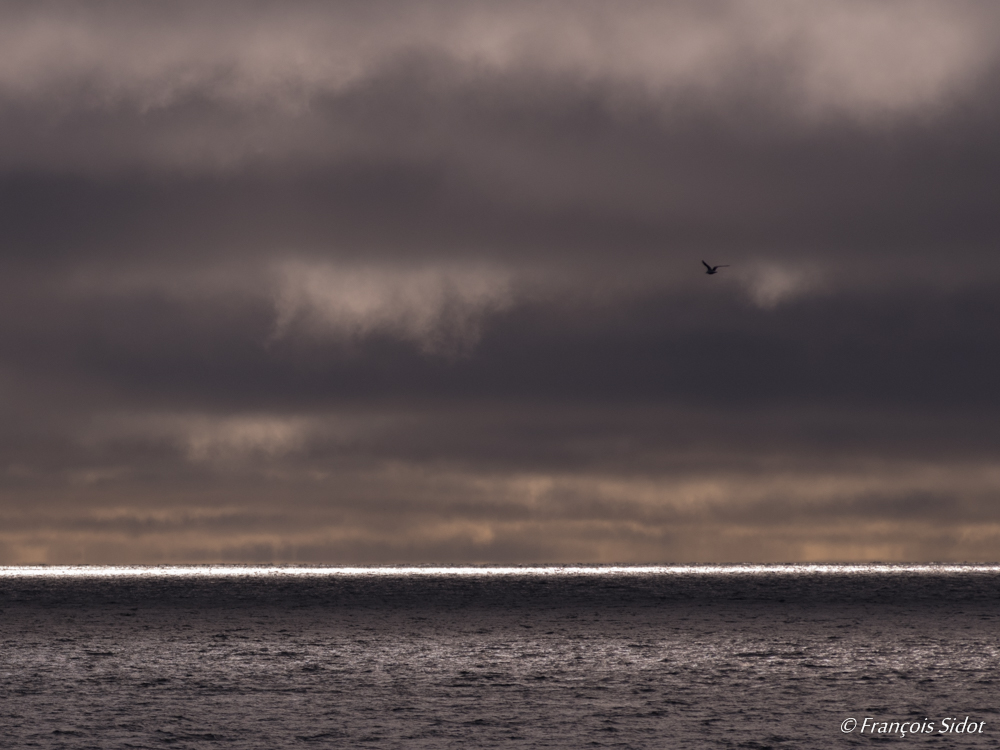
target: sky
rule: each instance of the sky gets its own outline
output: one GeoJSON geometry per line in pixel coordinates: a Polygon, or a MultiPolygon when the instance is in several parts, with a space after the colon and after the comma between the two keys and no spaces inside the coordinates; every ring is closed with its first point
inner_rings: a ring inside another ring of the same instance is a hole
{"type": "Polygon", "coordinates": [[[525,1],[46,2],[0,2],[0,564],[737,562],[852,561],[996,561],[1000,547],[1000,5],[959,0],[525,1]],[[730,266],[707,276],[701,261],[730,266]]]}

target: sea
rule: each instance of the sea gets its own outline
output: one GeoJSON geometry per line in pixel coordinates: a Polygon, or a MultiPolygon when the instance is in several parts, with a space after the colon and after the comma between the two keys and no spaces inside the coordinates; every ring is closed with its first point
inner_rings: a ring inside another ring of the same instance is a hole
{"type": "Polygon", "coordinates": [[[1000,747],[1000,565],[685,565],[675,566],[414,567],[0,567],[0,748],[221,748],[275,750],[287,748],[683,748],[1000,747]]]}

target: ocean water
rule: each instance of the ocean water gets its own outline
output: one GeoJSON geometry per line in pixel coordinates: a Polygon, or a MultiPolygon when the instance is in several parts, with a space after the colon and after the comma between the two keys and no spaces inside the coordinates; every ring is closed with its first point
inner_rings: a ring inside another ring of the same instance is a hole
{"type": "Polygon", "coordinates": [[[881,745],[962,748],[1000,747],[1000,566],[683,566],[600,568],[0,568],[0,748],[667,748],[821,748],[881,745]]]}

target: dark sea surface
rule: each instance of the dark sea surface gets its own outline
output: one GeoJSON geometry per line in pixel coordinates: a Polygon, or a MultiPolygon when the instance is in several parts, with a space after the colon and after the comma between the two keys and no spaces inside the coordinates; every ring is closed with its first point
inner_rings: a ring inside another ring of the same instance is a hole
{"type": "Polygon", "coordinates": [[[1000,566],[702,566],[650,568],[185,568],[0,568],[0,747],[7,748],[671,748],[821,748],[883,745],[962,748],[1000,747],[1000,566]]]}

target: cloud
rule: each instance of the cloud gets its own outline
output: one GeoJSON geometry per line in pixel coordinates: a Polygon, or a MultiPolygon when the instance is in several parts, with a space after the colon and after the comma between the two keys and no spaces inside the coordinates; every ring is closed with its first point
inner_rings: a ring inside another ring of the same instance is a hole
{"type": "Polygon", "coordinates": [[[153,488],[136,475],[106,476],[101,483],[73,487],[73,501],[63,506],[5,504],[2,516],[4,562],[207,562],[231,560],[325,562],[516,562],[520,560],[589,562],[835,560],[988,559],[1000,533],[995,500],[1000,492],[1000,471],[994,462],[932,463],[857,461],[832,470],[789,466],[770,472],[721,467],[632,476],[589,471],[496,473],[440,466],[431,470],[425,461],[329,465],[327,471],[275,471],[273,465],[245,463],[228,471],[226,482],[210,491],[201,486],[192,494],[191,478],[177,478],[153,488]]]}
{"type": "Polygon", "coordinates": [[[102,173],[148,168],[215,173],[255,164],[335,162],[396,144],[433,156],[455,132],[435,133],[435,111],[441,103],[476,100],[484,87],[506,90],[524,101],[546,96],[549,89],[587,92],[623,120],[651,107],[667,122],[693,104],[731,120],[761,106],[804,124],[841,119],[879,125],[921,113],[933,116],[967,99],[997,60],[997,13],[979,3],[892,2],[620,3],[613,8],[597,3],[460,3],[438,0],[400,3],[282,3],[281,8],[239,3],[176,3],[168,10],[117,2],[93,3],[84,13],[70,3],[7,4],[0,9],[0,101],[8,147],[0,148],[0,165],[102,173]],[[407,89],[432,106],[401,122],[372,124],[364,114],[387,90],[405,98],[407,89]]]}
{"type": "Polygon", "coordinates": [[[968,558],[988,556],[996,539],[1000,284],[995,182],[1000,163],[997,12],[981,3],[882,2],[451,2],[235,3],[155,5],[119,2],[0,4],[0,503],[0,554],[13,561],[182,561],[201,560],[458,561],[968,558]],[[701,259],[731,266],[705,277],[701,259]]]}
{"type": "MultiPolygon", "coordinates": [[[[154,412],[108,412],[95,415],[77,435],[77,443],[86,449],[113,453],[124,445],[140,445],[169,464],[181,457],[192,466],[207,466],[244,471],[250,466],[280,467],[283,462],[325,451],[350,452],[372,443],[393,424],[405,423],[405,415],[396,414],[391,416],[368,409],[355,414],[348,410],[337,413],[310,414],[245,412],[218,414],[178,410],[154,412]]],[[[91,470],[91,475],[98,480],[120,475],[120,471],[91,470]]]]}
{"type": "Polygon", "coordinates": [[[789,301],[815,290],[821,285],[822,274],[818,269],[799,268],[765,262],[755,264],[741,275],[745,280],[748,293],[755,304],[762,308],[771,309],[784,302],[789,301]]]}
{"type": "Polygon", "coordinates": [[[280,457],[301,447],[305,441],[308,424],[305,420],[284,417],[238,416],[221,419],[211,419],[204,417],[188,417],[168,415],[160,418],[158,427],[182,445],[189,459],[198,462],[216,460],[266,458],[280,457]]]}
{"type": "Polygon", "coordinates": [[[415,343],[426,353],[459,353],[476,344],[483,316],[507,308],[512,303],[510,275],[499,270],[470,267],[393,268],[351,267],[291,262],[279,268],[275,306],[277,314],[273,336],[281,338],[297,327],[318,334],[353,340],[379,333],[394,335],[415,343]]]}
{"type": "Polygon", "coordinates": [[[726,79],[742,78],[748,61],[772,75],[768,61],[784,66],[791,94],[806,97],[811,105],[862,110],[905,110],[939,100],[942,94],[972,80],[995,51],[989,28],[996,19],[993,12],[975,3],[879,2],[668,3],[626,2],[611,9],[599,3],[457,3],[438,0],[434,2],[313,4],[288,2],[280,8],[236,3],[177,3],[168,12],[119,2],[94,3],[85,14],[66,2],[5,6],[1,88],[8,96],[41,97],[79,85],[98,103],[132,102],[143,111],[167,106],[194,93],[210,99],[302,107],[313,95],[350,89],[400,57],[416,52],[436,54],[461,66],[498,72],[527,68],[545,73],[639,85],[653,92],[714,88],[726,79]]]}

